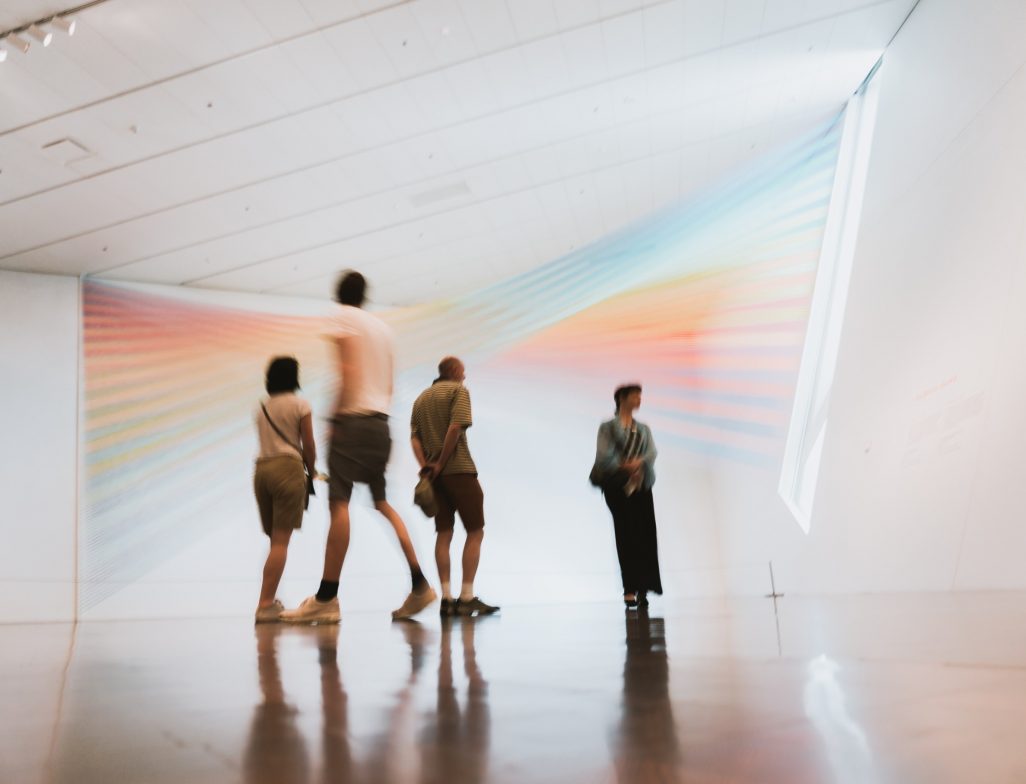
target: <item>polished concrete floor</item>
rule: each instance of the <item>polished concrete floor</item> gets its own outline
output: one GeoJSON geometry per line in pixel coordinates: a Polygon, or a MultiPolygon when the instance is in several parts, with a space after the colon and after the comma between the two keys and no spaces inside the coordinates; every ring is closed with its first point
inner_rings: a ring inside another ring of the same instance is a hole
{"type": "Polygon", "coordinates": [[[708,782],[981,783],[1026,782],[1026,595],[975,594],[779,600],[654,602],[647,614],[626,614],[617,604],[508,608],[498,617],[442,623],[437,617],[396,625],[377,614],[347,613],[339,627],[255,627],[245,619],[0,626],[0,782],[100,784],[235,782],[431,782],[708,782]]]}

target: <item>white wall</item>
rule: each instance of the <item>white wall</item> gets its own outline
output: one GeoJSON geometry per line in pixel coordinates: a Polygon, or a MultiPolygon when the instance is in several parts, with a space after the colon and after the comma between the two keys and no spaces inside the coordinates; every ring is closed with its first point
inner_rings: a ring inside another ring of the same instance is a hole
{"type": "Polygon", "coordinates": [[[827,432],[810,536],[802,536],[775,494],[776,477],[722,465],[713,472],[727,562],[773,559],[781,588],[801,592],[979,589],[1026,589],[1026,525],[1022,524],[1026,495],[1026,195],[1026,4],[1010,1],[923,0],[886,54],[880,74],[880,103],[835,383],[829,405],[827,432]]]}
{"type": "Polygon", "coordinates": [[[0,525],[4,543],[0,550],[0,622],[66,620],[73,617],[75,594],[75,532],[77,508],[77,443],[79,298],[78,279],[0,271],[0,486],[0,525]]]}

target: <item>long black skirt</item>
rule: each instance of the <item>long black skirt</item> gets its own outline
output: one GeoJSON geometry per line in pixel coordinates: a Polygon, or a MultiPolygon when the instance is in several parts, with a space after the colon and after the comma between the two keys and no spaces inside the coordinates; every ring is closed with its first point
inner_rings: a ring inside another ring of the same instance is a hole
{"type": "Polygon", "coordinates": [[[624,591],[629,593],[642,591],[663,594],[658,559],[658,550],[652,490],[640,489],[628,497],[625,493],[626,473],[618,472],[602,484],[602,488],[606,503],[612,513],[617,551],[624,591]]]}

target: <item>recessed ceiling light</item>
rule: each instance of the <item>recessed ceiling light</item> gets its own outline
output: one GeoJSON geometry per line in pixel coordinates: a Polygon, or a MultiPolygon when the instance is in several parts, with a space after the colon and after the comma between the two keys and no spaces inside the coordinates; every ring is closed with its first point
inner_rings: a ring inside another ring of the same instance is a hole
{"type": "Polygon", "coordinates": [[[54,17],[52,24],[70,36],[74,35],[77,28],[77,21],[73,19],[68,19],[64,17],[54,17]]]}
{"type": "Polygon", "coordinates": [[[49,46],[51,44],[53,37],[53,33],[50,31],[44,30],[32,23],[27,29],[28,33],[45,47],[49,46]]]}
{"type": "Polygon", "coordinates": [[[30,49],[30,42],[16,34],[12,33],[5,38],[6,41],[24,54],[30,49]]]}
{"type": "Polygon", "coordinates": [[[447,26],[443,26],[440,31],[441,35],[444,36],[448,36],[450,33],[450,28],[447,26]]]}

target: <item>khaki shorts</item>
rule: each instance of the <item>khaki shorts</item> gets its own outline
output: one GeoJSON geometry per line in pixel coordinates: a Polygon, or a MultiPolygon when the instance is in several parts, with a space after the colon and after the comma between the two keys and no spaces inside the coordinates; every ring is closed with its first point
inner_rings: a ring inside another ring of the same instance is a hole
{"type": "Polygon", "coordinates": [[[333,419],[332,438],[328,461],[329,471],[329,500],[349,502],[355,482],[368,485],[374,502],[386,501],[386,471],[391,449],[391,441],[387,415],[382,414],[364,415],[358,414],[339,414],[333,419]]]}
{"type": "Polygon", "coordinates": [[[465,529],[469,532],[484,529],[483,492],[476,474],[443,474],[435,479],[432,485],[439,511],[435,517],[435,527],[437,532],[453,530],[455,525],[455,514],[458,513],[465,529]]]}
{"type": "Polygon", "coordinates": [[[284,456],[257,459],[254,476],[254,490],[260,514],[261,522],[264,531],[269,537],[273,529],[297,529],[301,527],[307,494],[306,480],[303,464],[297,457],[284,456]]]}

